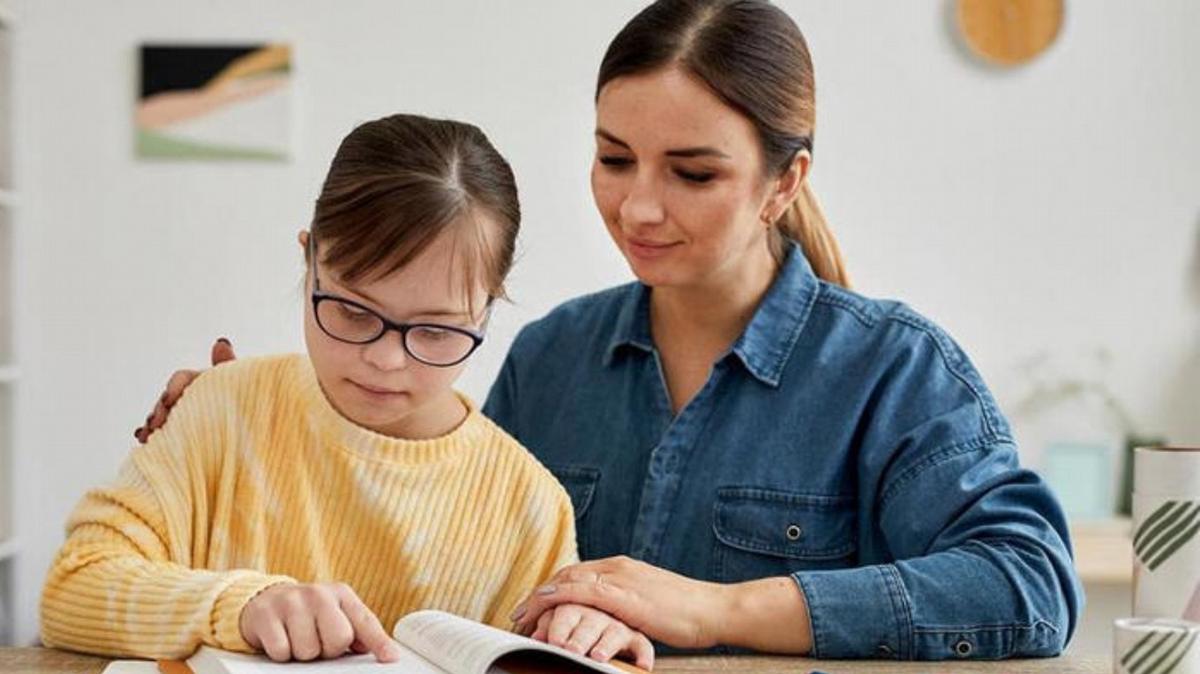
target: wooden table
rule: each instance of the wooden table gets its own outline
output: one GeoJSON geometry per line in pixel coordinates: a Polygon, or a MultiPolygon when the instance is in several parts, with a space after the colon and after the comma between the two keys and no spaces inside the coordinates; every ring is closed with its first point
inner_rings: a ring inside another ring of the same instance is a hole
{"type": "MultiPolygon", "coordinates": [[[[719,657],[699,656],[685,657],[676,656],[659,658],[654,674],[688,674],[700,672],[752,672],[756,674],[808,674],[814,671],[829,674],[1001,674],[1109,674],[1112,667],[1108,658],[1065,657],[1039,660],[1015,660],[995,662],[962,661],[928,662],[848,661],[826,661],[781,657],[719,657]]],[[[0,648],[0,673],[9,674],[100,674],[109,660],[59,650],[36,648],[0,648]]]]}

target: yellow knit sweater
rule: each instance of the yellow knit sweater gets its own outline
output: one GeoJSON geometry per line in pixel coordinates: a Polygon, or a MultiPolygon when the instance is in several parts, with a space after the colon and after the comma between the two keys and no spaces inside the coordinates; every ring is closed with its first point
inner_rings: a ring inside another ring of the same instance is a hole
{"type": "Polygon", "coordinates": [[[400,440],[373,433],[346,420],[327,401],[306,355],[243,359],[213,369],[196,379],[174,409],[167,424],[131,453],[114,484],[87,493],[67,522],[68,537],[49,573],[42,595],[42,638],[47,645],[101,654],[157,658],[186,656],[202,644],[233,650],[250,650],[239,631],[240,611],[258,593],[274,583],[341,581],[350,585],[388,628],[410,610],[436,608],[501,627],[509,627],[508,616],[522,598],[557,569],[577,559],[573,517],[568,494],[530,454],[471,405],[469,417],[451,434],[431,440],[400,440]]]}

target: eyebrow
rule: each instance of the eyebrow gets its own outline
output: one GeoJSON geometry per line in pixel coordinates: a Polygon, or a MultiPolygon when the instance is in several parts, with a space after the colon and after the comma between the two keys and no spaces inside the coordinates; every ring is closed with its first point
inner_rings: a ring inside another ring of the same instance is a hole
{"type": "MultiPolygon", "coordinates": [[[[432,309],[420,311],[410,312],[409,316],[440,317],[449,317],[471,319],[469,312],[465,311],[457,311],[445,309],[432,309]]],[[[353,295],[366,300],[373,304],[381,310],[384,308],[384,304],[380,302],[369,294],[364,291],[351,288],[334,275],[334,282],[338,286],[337,290],[353,295]]]]}
{"type": "MultiPolygon", "coordinates": [[[[711,146],[698,146],[694,147],[672,149],[665,152],[665,156],[686,158],[705,157],[712,157],[724,159],[731,159],[729,155],[711,146]]],[[[595,132],[596,136],[627,149],[631,149],[628,143],[613,134],[602,128],[597,128],[595,132]]]]}

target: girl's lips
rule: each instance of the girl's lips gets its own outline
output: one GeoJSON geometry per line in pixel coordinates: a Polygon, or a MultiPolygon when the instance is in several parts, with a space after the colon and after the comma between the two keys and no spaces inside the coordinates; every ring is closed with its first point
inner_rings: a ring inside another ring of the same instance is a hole
{"type": "Polygon", "coordinates": [[[373,396],[380,397],[388,397],[402,395],[403,391],[398,391],[370,386],[348,379],[349,382],[362,391],[373,396]]]}

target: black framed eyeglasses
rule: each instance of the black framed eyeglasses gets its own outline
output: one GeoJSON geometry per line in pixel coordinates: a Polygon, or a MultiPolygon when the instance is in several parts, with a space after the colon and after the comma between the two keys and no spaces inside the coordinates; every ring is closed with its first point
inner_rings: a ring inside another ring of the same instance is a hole
{"type": "Polygon", "coordinates": [[[378,340],[391,331],[399,332],[405,352],[419,362],[436,367],[449,367],[462,363],[483,343],[487,323],[490,318],[490,305],[480,332],[460,327],[434,323],[400,323],[389,320],[368,307],[349,299],[321,291],[317,274],[315,237],[309,232],[308,242],[313,288],[311,296],[314,316],[318,325],[327,336],[342,342],[363,346],[378,340]]]}

